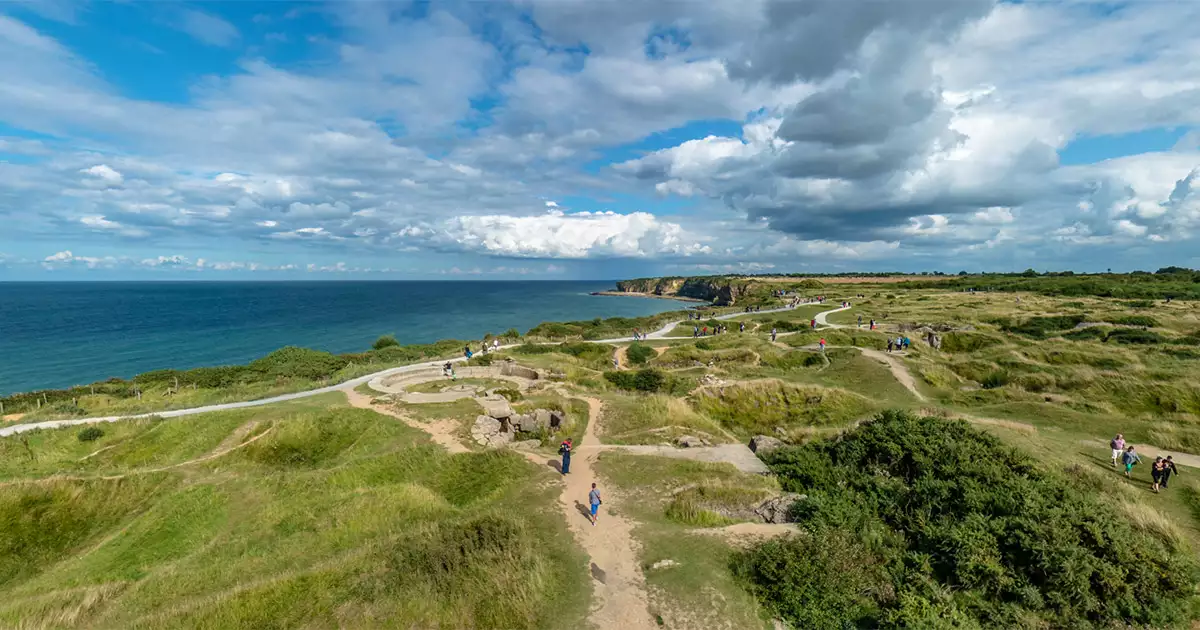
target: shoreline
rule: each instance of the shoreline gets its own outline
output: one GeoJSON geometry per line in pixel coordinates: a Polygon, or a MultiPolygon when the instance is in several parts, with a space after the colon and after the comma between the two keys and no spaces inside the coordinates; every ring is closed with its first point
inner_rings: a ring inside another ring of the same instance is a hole
{"type": "Polygon", "coordinates": [[[639,292],[627,292],[612,290],[591,292],[590,295],[597,296],[630,297],[635,297],[670,300],[693,303],[700,303],[709,304],[708,301],[695,298],[639,292]]]}

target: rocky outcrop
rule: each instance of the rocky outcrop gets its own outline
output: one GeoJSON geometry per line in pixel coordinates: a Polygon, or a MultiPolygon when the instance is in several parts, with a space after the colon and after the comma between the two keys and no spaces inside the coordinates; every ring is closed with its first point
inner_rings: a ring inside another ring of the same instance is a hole
{"type": "Polygon", "coordinates": [[[478,444],[489,447],[515,446],[524,447],[540,444],[540,441],[529,437],[536,432],[555,432],[565,423],[565,414],[558,410],[536,409],[528,413],[516,414],[506,399],[495,397],[476,399],[484,407],[485,415],[478,416],[471,429],[471,436],[478,444]]]}
{"type": "Polygon", "coordinates": [[[753,287],[760,284],[753,281],[733,278],[713,277],[665,277],[661,278],[649,278],[621,281],[617,282],[617,289],[622,292],[684,297],[707,301],[717,305],[732,305],[749,293],[753,287]]]}
{"type": "Polygon", "coordinates": [[[762,435],[757,435],[752,437],[748,445],[751,451],[758,455],[762,455],[778,449],[784,446],[784,443],[779,439],[773,437],[762,435]]]}
{"type": "Polygon", "coordinates": [[[792,506],[796,503],[807,499],[807,495],[790,493],[768,499],[755,508],[754,513],[767,523],[779,524],[791,522],[790,513],[792,506]]]}

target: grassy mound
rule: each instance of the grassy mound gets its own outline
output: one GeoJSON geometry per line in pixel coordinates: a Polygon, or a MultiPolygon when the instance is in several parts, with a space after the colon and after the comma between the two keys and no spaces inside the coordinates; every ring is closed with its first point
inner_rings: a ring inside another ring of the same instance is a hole
{"type": "Polygon", "coordinates": [[[786,489],[809,495],[793,512],[806,531],[805,535],[762,545],[738,557],[736,571],[764,604],[798,627],[1126,627],[1169,627],[1184,623],[1198,578],[1195,563],[1177,542],[1134,526],[1122,512],[1063,475],[1039,468],[1033,459],[960,422],[889,412],[839,438],[777,452],[769,461],[786,489]]]}
{"type": "Polygon", "coordinates": [[[773,434],[776,426],[786,429],[808,426],[833,426],[846,424],[870,412],[873,406],[866,398],[844,390],[784,383],[776,381],[766,381],[756,383],[725,387],[718,390],[706,390],[697,394],[693,403],[696,409],[719,422],[728,429],[740,435],[773,434]]]}
{"type": "Polygon", "coordinates": [[[32,461],[16,437],[0,440],[5,452],[22,458],[10,466],[0,466],[0,477],[71,473],[74,477],[33,478],[0,486],[0,627],[156,628],[383,627],[565,628],[577,626],[588,609],[586,575],[576,570],[583,563],[557,510],[557,490],[543,483],[550,474],[513,453],[492,451],[451,456],[431,444],[424,434],[374,412],[344,407],[335,396],[312,401],[170,420],[113,423],[95,442],[79,442],[75,430],[39,431],[28,437],[32,461]]]}

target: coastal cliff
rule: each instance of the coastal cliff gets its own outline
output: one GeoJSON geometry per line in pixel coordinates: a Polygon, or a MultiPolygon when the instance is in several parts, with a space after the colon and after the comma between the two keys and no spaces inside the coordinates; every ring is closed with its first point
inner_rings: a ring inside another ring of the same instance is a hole
{"type": "Polygon", "coordinates": [[[732,305],[754,293],[756,289],[761,287],[761,283],[746,279],[718,277],[669,277],[647,278],[619,281],[616,285],[618,291],[626,293],[634,293],[691,298],[710,302],[716,305],[732,305]]]}

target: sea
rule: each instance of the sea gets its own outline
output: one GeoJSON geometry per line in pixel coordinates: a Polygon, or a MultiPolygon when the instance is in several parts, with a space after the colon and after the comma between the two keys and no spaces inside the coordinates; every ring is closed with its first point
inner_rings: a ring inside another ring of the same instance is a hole
{"type": "Polygon", "coordinates": [[[542,322],[578,320],[619,316],[633,317],[686,308],[681,302],[652,298],[589,295],[613,287],[613,281],[314,281],[306,282],[0,282],[0,394],[83,385],[112,377],[127,378],[146,371],[246,363],[289,344],[339,353],[366,351],[378,336],[392,333],[402,344],[425,343],[445,339],[481,339],[485,333],[500,333],[514,327],[522,333],[542,322]]]}

